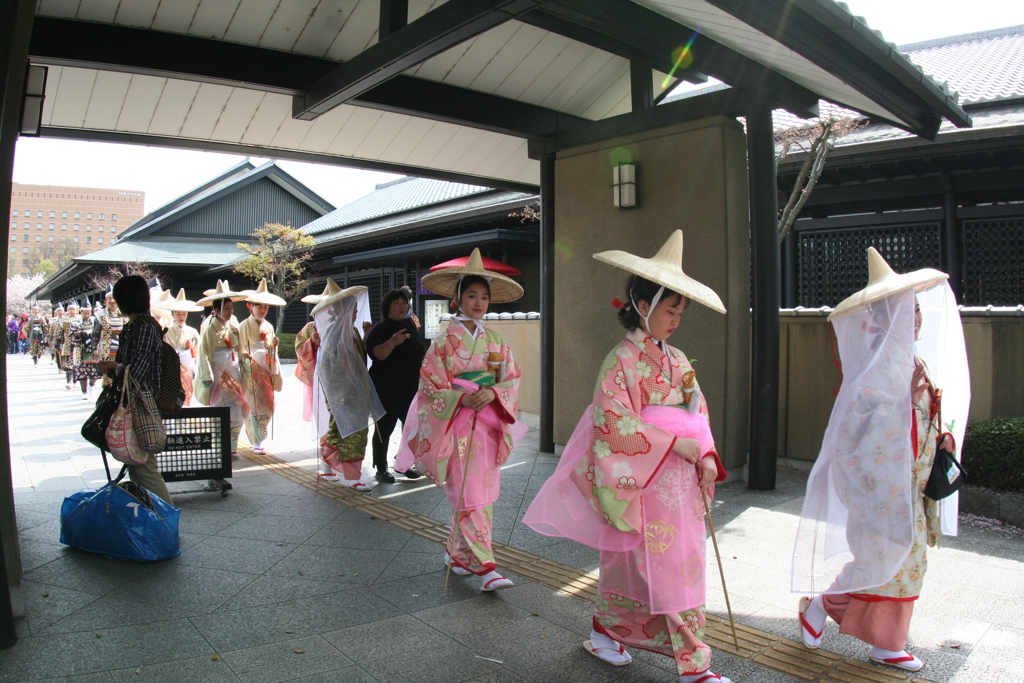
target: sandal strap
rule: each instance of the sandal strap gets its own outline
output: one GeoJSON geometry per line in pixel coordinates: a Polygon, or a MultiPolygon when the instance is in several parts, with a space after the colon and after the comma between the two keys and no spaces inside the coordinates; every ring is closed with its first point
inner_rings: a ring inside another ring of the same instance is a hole
{"type": "Polygon", "coordinates": [[[888,664],[897,664],[905,662],[913,662],[916,658],[912,655],[907,654],[907,655],[901,657],[882,659],[882,661],[888,664]]]}
{"type": "Polygon", "coordinates": [[[484,583],[483,587],[485,588],[487,587],[492,583],[496,581],[508,580],[508,578],[503,576],[499,576],[499,577],[494,578],[484,583]]]}
{"type": "Polygon", "coordinates": [[[709,681],[720,681],[722,676],[709,672],[703,676],[695,681],[693,683],[705,683],[709,681]]]}
{"type": "Polygon", "coordinates": [[[802,611],[799,615],[799,619],[802,626],[813,638],[817,639],[822,637],[823,630],[817,632],[813,629],[805,618],[802,611]]]}

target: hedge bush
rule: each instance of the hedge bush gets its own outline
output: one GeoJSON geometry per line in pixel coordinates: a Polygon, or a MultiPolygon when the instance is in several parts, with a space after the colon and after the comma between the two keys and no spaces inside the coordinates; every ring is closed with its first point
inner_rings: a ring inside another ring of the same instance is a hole
{"type": "Polygon", "coordinates": [[[296,333],[280,333],[276,335],[279,338],[280,342],[278,349],[278,357],[284,359],[296,359],[295,346],[296,333]]]}
{"type": "Polygon", "coordinates": [[[1013,491],[1024,492],[1024,417],[996,418],[969,424],[966,431],[962,455],[963,465],[967,473],[966,483],[990,488],[999,491],[1013,491]]]}

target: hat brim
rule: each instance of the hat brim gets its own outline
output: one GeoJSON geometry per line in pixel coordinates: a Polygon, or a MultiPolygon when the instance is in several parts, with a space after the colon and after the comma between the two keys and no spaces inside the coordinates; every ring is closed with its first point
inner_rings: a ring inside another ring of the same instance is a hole
{"type": "Polygon", "coordinates": [[[829,320],[848,312],[905,291],[912,290],[919,291],[949,279],[947,274],[932,268],[926,268],[908,273],[890,275],[880,282],[868,286],[839,303],[828,317],[829,320]]]}
{"type": "Polygon", "coordinates": [[[312,294],[301,298],[300,301],[304,303],[311,304],[317,304],[321,302],[323,298],[323,295],[312,294]]]}
{"type": "Polygon", "coordinates": [[[675,268],[619,250],[612,250],[594,254],[595,259],[656,283],[684,296],[689,300],[694,301],[723,314],[727,312],[719,296],[711,288],[688,276],[679,268],[675,268]]]}
{"type": "Polygon", "coordinates": [[[342,290],[334,294],[325,297],[321,296],[321,301],[312,309],[311,313],[314,314],[323,309],[339,301],[368,290],[366,286],[359,285],[350,287],[342,290]]]}
{"type": "Polygon", "coordinates": [[[225,291],[206,296],[196,302],[198,305],[203,306],[209,305],[218,300],[229,299],[234,302],[245,300],[247,297],[244,293],[231,291],[225,291]]]}
{"type": "Polygon", "coordinates": [[[261,293],[254,290],[243,300],[247,303],[280,306],[285,306],[287,302],[283,298],[268,292],[261,293]]]}
{"type": "Polygon", "coordinates": [[[172,312],[201,312],[205,310],[204,307],[197,304],[189,300],[175,300],[162,307],[163,309],[172,312]]]}
{"type": "Polygon", "coordinates": [[[421,281],[423,287],[435,293],[452,299],[456,298],[458,281],[464,276],[473,275],[485,278],[489,281],[490,289],[490,303],[499,304],[515,301],[523,296],[524,290],[520,284],[508,277],[491,271],[465,267],[451,267],[424,275],[421,281]]]}

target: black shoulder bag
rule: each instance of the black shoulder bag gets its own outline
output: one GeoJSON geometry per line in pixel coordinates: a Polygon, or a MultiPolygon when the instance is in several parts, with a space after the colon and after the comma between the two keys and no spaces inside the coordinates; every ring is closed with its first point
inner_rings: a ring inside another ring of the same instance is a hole
{"type": "Polygon", "coordinates": [[[940,408],[938,414],[938,422],[940,434],[937,438],[935,459],[924,491],[926,497],[936,501],[946,498],[962,488],[965,482],[966,471],[952,453],[947,452],[939,447],[942,441],[941,400],[941,390],[936,390],[936,398],[940,403],[940,408]]]}

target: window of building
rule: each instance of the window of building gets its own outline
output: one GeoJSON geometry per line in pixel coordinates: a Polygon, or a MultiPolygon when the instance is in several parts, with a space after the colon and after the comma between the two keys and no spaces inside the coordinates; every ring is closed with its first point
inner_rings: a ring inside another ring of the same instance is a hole
{"type": "Polygon", "coordinates": [[[17,251],[17,247],[11,247],[10,250],[12,253],[16,253],[17,251]]]}
{"type": "Polygon", "coordinates": [[[27,247],[23,247],[23,253],[29,253],[29,248],[27,247]]]}
{"type": "Polygon", "coordinates": [[[86,227],[86,231],[91,231],[92,229],[92,225],[87,225],[86,227]]]}
{"type": "Polygon", "coordinates": [[[50,223],[49,225],[49,229],[52,230],[56,229],[55,228],[55,224],[54,223],[50,223]]]}
{"type": "Polygon", "coordinates": [[[80,212],[75,212],[74,214],[74,218],[77,219],[81,218],[80,217],[80,212]]]}
{"type": "Polygon", "coordinates": [[[73,229],[76,231],[80,230],[80,226],[79,224],[75,224],[73,229]]]}
{"type": "Polygon", "coordinates": [[[43,215],[43,211],[37,211],[37,217],[42,217],[43,215]]]}
{"type": "Polygon", "coordinates": [[[111,226],[111,230],[109,230],[113,233],[116,233],[117,229],[116,226],[111,226]]]}
{"type": "Polygon", "coordinates": [[[26,234],[22,237],[24,237],[24,241],[29,241],[30,238],[29,235],[26,234]]]}
{"type": "Polygon", "coordinates": [[[22,259],[22,265],[24,266],[28,266],[28,259],[22,259]]]}
{"type": "Polygon", "coordinates": [[[104,226],[102,225],[98,225],[97,229],[101,232],[104,231],[104,226]]]}
{"type": "Polygon", "coordinates": [[[103,219],[105,218],[105,214],[103,213],[99,213],[98,216],[99,219],[103,219]]]}
{"type": "Polygon", "coordinates": [[[90,212],[91,213],[87,213],[86,216],[87,219],[91,219],[93,218],[93,214],[90,212]]]}
{"type": "Polygon", "coordinates": [[[68,216],[68,212],[64,211],[63,213],[62,211],[62,218],[67,218],[68,216]]]}
{"type": "Polygon", "coordinates": [[[111,216],[111,220],[116,221],[117,219],[117,214],[112,214],[111,216]]]}
{"type": "Polygon", "coordinates": [[[61,236],[61,240],[62,242],[66,242],[67,240],[67,236],[61,236]]]}
{"type": "Polygon", "coordinates": [[[104,242],[104,238],[99,236],[97,242],[101,244],[104,242]]]}
{"type": "Polygon", "coordinates": [[[41,230],[43,226],[43,224],[41,223],[37,223],[36,226],[36,228],[41,230]]]}
{"type": "Polygon", "coordinates": [[[49,217],[55,217],[55,211],[50,211],[49,213],[49,217]]]}
{"type": "Polygon", "coordinates": [[[78,236],[74,236],[73,241],[77,243],[78,241],[79,243],[79,238],[78,236]]]}
{"type": "Polygon", "coordinates": [[[49,235],[48,237],[48,241],[52,242],[54,241],[54,237],[53,235],[49,235]]]}
{"type": "Polygon", "coordinates": [[[91,243],[91,236],[87,236],[85,240],[87,244],[88,243],[91,243]]]}
{"type": "Polygon", "coordinates": [[[31,228],[31,223],[26,222],[25,224],[24,222],[24,228],[27,229],[31,228]]]}
{"type": "Polygon", "coordinates": [[[68,226],[66,225],[68,224],[62,224],[61,227],[61,229],[66,231],[68,226]]]}
{"type": "Polygon", "coordinates": [[[12,216],[18,216],[19,214],[18,209],[17,211],[16,209],[12,211],[12,216]]]}
{"type": "Polygon", "coordinates": [[[36,240],[37,242],[42,241],[42,235],[38,235],[37,233],[36,238],[36,240]]]}
{"type": "Polygon", "coordinates": [[[10,237],[11,241],[17,241],[17,235],[12,234],[10,237]]]}

